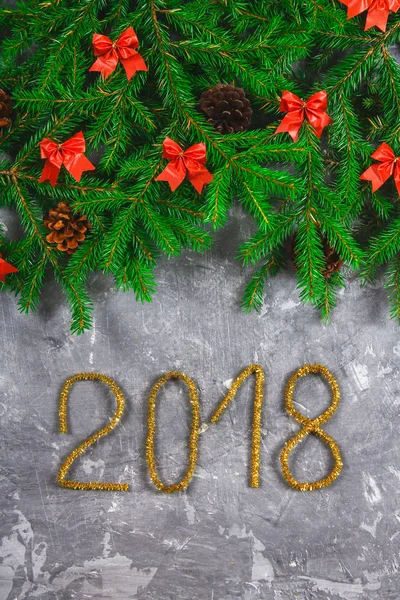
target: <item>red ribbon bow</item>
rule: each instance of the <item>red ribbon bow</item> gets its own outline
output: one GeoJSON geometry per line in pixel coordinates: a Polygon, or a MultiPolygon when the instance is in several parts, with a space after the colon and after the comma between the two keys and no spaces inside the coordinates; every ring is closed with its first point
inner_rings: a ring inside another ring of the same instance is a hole
{"type": "Polygon", "coordinates": [[[4,283],[6,282],[6,275],[16,272],[18,272],[18,269],[9,263],[7,262],[0,256],[0,281],[4,283]]]}
{"type": "Polygon", "coordinates": [[[136,50],[138,47],[138,39],[136,34],[132,27],[128,27],[121,35],[115,43],[108,37],[100,34],[94,34],[92,42],[95,56],[99,57],[88,71],[95,71],[100,72],[105,80],[114,71],[119,61],[121,62],[126,72],[129,81],[137,71],[149,71],[142,57],[136,50]]]}
{"type": "Polygon", "coordinates": [[[393,173],[397,190],[400,196],[400,158],[396,157],[391,147],[383,142],[371,156],[373,158],[380,162],[378,164],[374,164],[365,171],[360,177],[361,180],[371,181],[372,185],[372,191],[374,192],[382,186],[390,177],[393,173]]]}
{"type": "Polygon", "coordinates": [[[156,179],[158,181],[167,181],[173,191],[181,184],[187,175],[189,180],[200,194],[204,185],[212,181],[213,177],[211,173],[205,168],[206,158],[206,148],[204,143],[196,144],[184,151],[177,143],[168,137],[166,137],[163,143],[163,158],[167,158],[170,161],[167,166],[156,179]]]}
{"type": "Polygon", "coordinates": [[[84,156],[85,148],[85,140],[82,132],[79,132],[63,143],[59,144],[45,137],[40,144],[41,158],[47,159],[42,172],[39,182],[49,180],[52,186],[55,186],[61,167],[63,164],[69,173],[79,182],[84,171],[89,170],[94,170],[95,166],[84,156]]]}
{"type": "Polygon", "coordinates": [[[314,129],[318,138],[321,137],[323,129],[333,121],[326,112],[327,104],[327,96],[326,91],[320,91],[310,97],[307,101],[303,101],[296,95],[291,92],[286,90],[281,97],[280,111],[289,113],[283,119],[275,133],[284,132],[288,132],[295,142],[297,141],[299,132],[305,117],[314,129]]]}
{"type": "Polygon", "coordinates": [[[365,28],[367,30],[376,25],[382,31],[386,31],[386,27],[389,14],[389,11],[396,12],[400,9],[400,0],[339,0],[348,7],[347,18],[348,20],[360,14],[366,10],[368,10],[365,28]]]}

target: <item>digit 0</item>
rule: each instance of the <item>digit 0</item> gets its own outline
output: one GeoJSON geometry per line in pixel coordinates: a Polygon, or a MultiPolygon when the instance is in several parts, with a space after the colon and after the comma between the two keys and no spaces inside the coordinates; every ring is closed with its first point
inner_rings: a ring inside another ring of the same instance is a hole
{"type": "Polygon", "coordinates": [[[146,459],[151,480],[157,488],[165,493],[171,493],[184,490],[189,484],[195,470],[197,462],[197,446],[200,423],[200,412],[198,392],[192,379],[186,375],[177,371],[173,371],[166,374],[161,377],[152,389],[149,397],[148,416],[148,432],[146,444],[146,459]],[[158,476],[155,458],[155,453],[154,449],[155,445],[156,423],[156,398],[159,390],[169,379],[179,379],[185,382],[188,387],[192,412],[192,419],[190,436],[189,441],[189,464],[187,472],[179,483],[168,485],[164,484],[158,476]]]}

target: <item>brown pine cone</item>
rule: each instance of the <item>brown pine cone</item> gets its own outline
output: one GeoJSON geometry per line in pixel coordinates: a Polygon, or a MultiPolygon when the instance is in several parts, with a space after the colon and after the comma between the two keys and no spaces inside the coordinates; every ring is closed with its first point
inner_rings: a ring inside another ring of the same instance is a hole
{"type": "Polygon", "coordinates": [[[74,253],[78,247],[85,239],[86,231],[91,227],[86,216],[74,215],[69,206],[65,202],[61,202],[54,208],[50,209],[44,220],[44,225],[51,233],[46,236],[46,240],[51,244],[57,244],[57,249],[70,255],[74,253]]]}
{"type": "Polygon", "coordinates": [[[4,91],[0,88],[0,127],[8,127],[11,123],[12,106],[12,102],[10,96],[4,91]]]}
{"type": "Polygon", "coordinates": [[[336,250],[331,247],[326,239],[327,238],[322,238],[324,254],[325,258],[325,268],[323,272],[322,272],[325,278],[329,278],[333,273],[338,272],[341,268],[344,262],[336,251],[336,250]]]}
{"type": "MultiPolygon", "coordinates": [[[[336,251],[329,244],[326,238],[320,233],[323,249],[325,260],[325,267],[322,272],[323,276],[327,279],[333,274],[341,269],[343,265],[343,260],[336,251]]],[[[292,256],[293,262],[295,269],[297,268],[296,263],[296,234],[294,234],[292,241],[292,256]]]]}
{"type": "Polygon", "coordinates": [[[202,93],[200,99],[200,108],[205,114],[209,123],[219,132],[225,134],[244,131],[249,128],[253,111],[243,89],[226,84],[219,84],[202,93]]]}

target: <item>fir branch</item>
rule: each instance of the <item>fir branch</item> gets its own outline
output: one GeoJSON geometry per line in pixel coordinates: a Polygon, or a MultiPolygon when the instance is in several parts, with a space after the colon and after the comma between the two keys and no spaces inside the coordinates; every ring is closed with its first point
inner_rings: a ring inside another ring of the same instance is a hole
{"type": "Polygon", "coordinates": [[[1,133],[0,148],[8,157],[0,160],[0,205],[17,208],[25,237],[11,242],[1,233],[1,244],[20,272],[7,278],[4,288],[18,293],[21,311],[37,307],[46,272],[52,272],[67,296],[73,315],[72,330],[79,332],[90,326],[92,305],[84,287],[88,276],[99,270],[113,273],[117,288],[132,290],[139,301],[149,301],[156,287],[154,273],[160,255],[178,255],[185,247],[200,252],[209,248],[212,238],[202,225],[209,220],[215,229],[226,225],[231,204],[238,201],[254,221],[254,234],[240,246],[239,259],[257,266],[243,297],[243,309],[261,308],[265,281],[285,264],[285,244],[295,234],[296,274],[302,299],[313,303],[327,319],[345,280],[340,272],[324,277],[326,241],[352,269],[362,267],[363,278],[373,277],[381,265],[388,265],[387,284],[395,312],[398,308],[399,205],[391,182],[375,193],[358,179],[369,164],[374,145],[386,140],[399,155],[400,69],[390,50],[400,39],[400,18],[391,12],[386,32],[362,31],[359,18],[347,20],[344,6],[330,0],[287,0],[263,2],[252,0],[187,0],[134,0],[86,0],[74,4],[64,0],[39,4],[30,0],[13,9],[0,9],[0,26],[7,30],[0,43],[0,80],[11,93],[14,106],[13,125],[1,133]],[[154,181],[164,165],[160,147],[165,136],[170,136],[186,148],[201,141],[206,143],[208,167],[214,178],[200,197],[186,180],[173,194],[166,183],[154,181]],[[85,134],[88,155],[97,150],[96,171],[77,182],[62,168],[56,187],[37,183],[43,165],[38,148],[43,137],[63,141],[81,129],[85,134]],[[255,112],[251,130],[223,135],[215,130],[199,109],[200,94],[220,82],[243,86],[255,112]],[[305,121],[297,144],[287,134],[275,135],[279,114],[279,99],[284,89],[291,89],[305,98],[322,88],[328,91],[328,113],[334,119],[319,141],[305,121]],[[130,25],[137,30],[140,51],[150,69],[128,80],[120,63],[107,80],[87,71],[94,59],[91,44],[92,33],[105,33],[114,39],[130,25]],[[93,227],[73,256],[68,259],[46,241],[42,214],[62,200],[75,212],[86,215],[93,227]],[[366,257],[356,238],[355,228],[371,238],[366,257]]]}

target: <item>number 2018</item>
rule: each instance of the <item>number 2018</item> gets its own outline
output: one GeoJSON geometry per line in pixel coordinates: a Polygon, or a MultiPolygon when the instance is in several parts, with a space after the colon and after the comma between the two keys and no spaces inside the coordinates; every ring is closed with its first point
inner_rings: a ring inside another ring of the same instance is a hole
{"type": "MultiPolygon", "coordinates": [[[[285,443],[280,456],[283,476],[292,488],[302,491],[311,491],[329,486],[339,475],[343,465],[339,446],[321,427],[331,417],[338,407],[340,399],[339,387],[335,378],[327,368],[316,363],[303,365],[290,378],[286,386],[285,397],[286,411],[302,425],[299,432],[285,443]],[[301,482],[294,478],[289,467],[289,457],[292,451],[307,435],[313,433],[330,448],[334,459],[334,465],[330,473],[320,480],[301,482]],[[311,373],[320,374],[327,380],[332,392],[332,403],[324,412],[314,419],[310,419],[295,409],[293,402],[294,390],[298,379],[311,373]]],[[[171,371],[160,378],[150,392],[148,407],[148,427],[146,445],[146,459],[151,479],[156,488],[165,493],[179,492],[187,488],[194,474],[197,462],[199,432],[201,424],[199,395],[193,380],[186,374],[176,371],[171,371]],[[171,379],[181,379],[188,387],[192,417],[190,430],[188,468],[182,479],[177,483],[167,485],[158,476],[155,454],[156,416],[156,403],[158,391],[171,379]]],[[[101,381],[110,388],[116,399],[116,410],[109,423],[89,436],[66,457],[58,472],[57,482],[64,488],[79,490],[128,491],[129,483],[85,482],[68,479],[67,475],[75,460],[98,440],[107,435],[116,427],[123,415],[125,399],[122,391],[113,379],[102,374],[95,373],[79,373],[67,379],[61,391],[59,411],[61,433],[68,433],[67,420],[68,399],[71,388],[76,381],[101,381]]],[[[264,396],[264,371],[260,365],[251,364],[237,377],[211,417],[211,423],[216,424],[235,396],[242,383],[251,375],[255,374],[255,382],[253,406],[252,445],[250,473],[250,487],[259,488],[260,476],[260,456],[262,412],[264,396]]]]}

